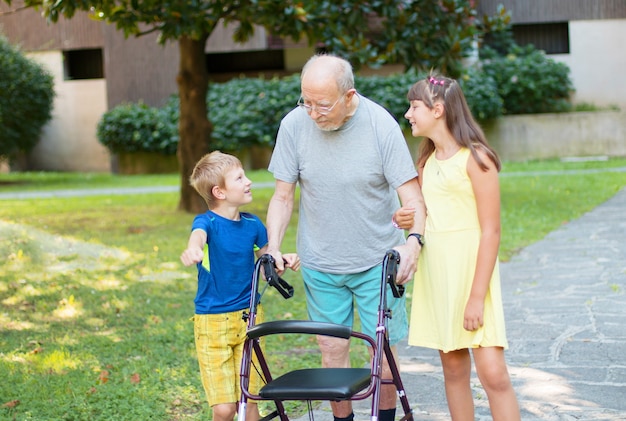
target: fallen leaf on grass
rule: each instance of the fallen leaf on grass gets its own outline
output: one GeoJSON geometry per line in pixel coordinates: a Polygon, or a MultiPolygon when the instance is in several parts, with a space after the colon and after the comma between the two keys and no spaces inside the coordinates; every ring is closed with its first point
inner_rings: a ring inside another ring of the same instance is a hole
{"type": "Polygon", "coordinates": [[[99,377],[98,379],[99,383],[104,384],[108,382],[109,378],[109,372],[106,370],[102,370],[100,373],[99,377]]]}
{"type": "Polygon", "coordinates": [[[14,408],[20,404],[20,401],[18,400],[14,400],[7,402],[2,405],[3,408],[14,408]]]}
{"type": "Polygon", "coordinates": [[[130,378],[130,382],[133,384],[139,384],[141,380],[140,377],[141,376],[137,373],[134,373],[130,378]]]}

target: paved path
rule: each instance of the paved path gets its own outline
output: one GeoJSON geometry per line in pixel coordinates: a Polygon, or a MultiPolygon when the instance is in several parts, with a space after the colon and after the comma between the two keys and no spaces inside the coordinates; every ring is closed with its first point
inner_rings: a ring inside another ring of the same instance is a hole
{"type": "MultiPolygon", "coordinates": [[[[622,189],[617,195],[591,212],[551,233],[542,240],[528,247],[510,261],[501,265],[504,304],[510,348],[506,354],[513,383],[519,398],[523,421],[548,420],[580,420],[609,421],[626,420],[626,189],[622,189]]],[[[399,348],[402,377],[416,420],[449,420],[439,359],[436,351],[407,346],[405,342],[399,348]]],[[[475,374],[472,382],[475,398],[477,420],[491,420],[486,396],[475,374]]],[[[368,420],[370,400],[355,404],[356,420],[368,420]]],[[[317,421],[333,421],[327,403],[313,413],[317,421]]],[[[308,419],[306,414],[300,421],[308,419]]]]}

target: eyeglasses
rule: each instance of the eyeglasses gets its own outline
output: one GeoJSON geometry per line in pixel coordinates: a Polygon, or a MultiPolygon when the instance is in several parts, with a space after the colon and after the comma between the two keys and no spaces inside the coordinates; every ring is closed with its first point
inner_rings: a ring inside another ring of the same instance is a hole
{"type": "Polygon", "coordinates": [[[296,105],[306,110],[306,112],[310,114],[314,111],[323,116],[328,115],[337,104],[342,97],[341,95],[335,102],[332,106],[328,107],[324,106],[313,106],[305,103],[301,96],[296,105]]]}

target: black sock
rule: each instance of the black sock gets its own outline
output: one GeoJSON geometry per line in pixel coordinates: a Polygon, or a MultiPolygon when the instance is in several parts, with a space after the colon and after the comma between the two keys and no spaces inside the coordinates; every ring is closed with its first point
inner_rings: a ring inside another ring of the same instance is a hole
{"type": "Polygon", "coordinates": [[[396,408],[391,408],[393,409],[389,409],[379,410],[379,421],[393,421],[395,420],[396,408]]]}
{"type": "Polygon", "coordinates": [[[353,421],[354,417],[354,413],[352,413],[346,417],[342,418],[340,417],[334,416],[334,421],[353,421]]]}

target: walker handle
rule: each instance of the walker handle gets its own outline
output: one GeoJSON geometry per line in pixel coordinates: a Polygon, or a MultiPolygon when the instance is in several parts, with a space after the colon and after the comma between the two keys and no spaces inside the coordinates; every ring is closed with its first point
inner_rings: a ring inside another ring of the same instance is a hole
{"type": "Polygon", "coordinates": [[[270,286],[272,286],[277,289],[280,294],[286,299],[293,297],[294,293],[293,287],[280,277],[277,273],[275,269],[275,259],[270,254],[266,254],[261,257],[261,262],[263,267],[265,278],[270,286]]]}
{"type": "Polygon", "coordinates": [[[400,255],[398,251],[394,249],[391,249],[387,251],[383,260],[383,267],[384,275],[388,284],[390,285],[391,290],[394,297],[399,298],[403,295],[405,291],[405,286],[396,284],[397,267],[400,262],[400,255]]]}

